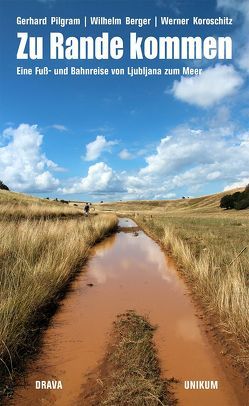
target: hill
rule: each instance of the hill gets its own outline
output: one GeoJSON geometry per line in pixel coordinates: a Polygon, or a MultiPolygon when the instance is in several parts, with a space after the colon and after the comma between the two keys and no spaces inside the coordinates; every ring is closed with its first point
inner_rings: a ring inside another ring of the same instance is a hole
{"type": "Polygon", "coordinates": [[[23,218],[32,219],[45,218],[68,217],[76,217],[83,214],[79,207],[70,206],[66,204],[59,201],[44,199],[20,193],[11,192],[11,191],[0,190],[0,219],[19,219],[23,218]]]}
{"type": "Polygon", "coordinates": [[[222,216],[241,216],[248,215],[248,210],[239,212],[231,211],[220,209],[220,200],[224,195],[232,193],[236,191],[241,191],[244,189],[235,189],[211,195],[202,196],[195,198],[188,198],[172,200],[140,200],[116,202],[99,203],[94,205],[98,210],[122,212],[128,213],[131,212],[139,212],[139,213],[155,215],[164,214],[178,216],[203,216],[207,215],[222,216]]]}

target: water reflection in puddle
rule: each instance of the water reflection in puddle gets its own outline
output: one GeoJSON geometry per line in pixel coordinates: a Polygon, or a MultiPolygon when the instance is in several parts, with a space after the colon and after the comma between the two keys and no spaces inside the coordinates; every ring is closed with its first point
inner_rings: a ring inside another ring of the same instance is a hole
{"type": "MultiPolygon", "coordinates": [[[[159,326],[155,338],[162,367],[163,375],[181,380],[218,380],[221,388],[217,391],[189,391],[184,389],[182,383],[177,385],[176,392],[180,405],[187,406],[211,405],[228,406],[239,406],[234,393],[205,336],[202,332],[193,306],[182,281],[178,276],[171,260],[161,251],[159,246],[141,231],[135,237],[134,233],[121,231],[96,246],[92,251],[92,256],[87,265],[85,271],[74,281],[72,291],[66,296],[60,309],[53,319],[53,327],[47,330],[44,337],[44,344],[40,357],[30,369],[26,387],[17,391],[14,404],[19,406],[31,404],[69,406],[73,405],[80,393],[82,384],[88,373],[95,368],[103,356],[111,325],[117,314],[130,308],[149,316],[151,323],[159,326]],[[63,391],[38,391],[34,389],[36,379],[53,379],[63,380],[63,391]],[[93,284],[92,288],[86,285],[93,284]]],[[[137,226],[134,222],[121,219],[119,225],[124,228],[137,226]]]]}

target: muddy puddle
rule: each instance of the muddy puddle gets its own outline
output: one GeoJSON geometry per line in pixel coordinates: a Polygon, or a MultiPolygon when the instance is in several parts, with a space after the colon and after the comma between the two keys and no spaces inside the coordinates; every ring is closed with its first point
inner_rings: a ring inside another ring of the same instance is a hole
{"type": "Polygon", "coordinates": [[[125,227],[123,231],[111,236],[96,246],[92,251],[92,256],[84,271],[77,278],[53,319],[51,327],[44,334],[43,346],[39,357],[29,368],[25,381],[25,386],[16,390],[13,404],[18,406],[29,405],[43,405],[72,406],[77,403],[81,390],[81,385],[87,381],[87,376],[98,364],[104,354],[112,324],[117,314],[132,308],[139,313],[148,315],[151,323],[158,325],[155,338],[164,377],[173,377],[181,381],[175,388],[179,404],[185,406],[234,406],[241,405],[228,378],[206,336],[196,315],[196,310],[189,296],[182,280],[178,276],[173,263],[161,250],[157,244],[141,231],[133,229],[137,225],[130,220],[120,219],[120,226],[125,227]],[[183,381],[218,381],[219,390],[185,390],[183,381]],[[62,381],[63,390],[35,390],[35,381],[47,381],[53,379],[62,381]]]}

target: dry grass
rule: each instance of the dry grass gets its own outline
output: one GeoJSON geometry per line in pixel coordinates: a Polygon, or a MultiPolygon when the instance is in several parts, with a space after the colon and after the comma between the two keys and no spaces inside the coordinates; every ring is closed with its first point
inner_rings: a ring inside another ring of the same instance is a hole
{"type": "Polygon", "coordinates": [[[70,217],[74,218],[78,217],[82,215],[82,210],[71,208],[64,204],[60,204],[52,206],[45,207],[47,206],[35,203],[27,205],[16,203],[14,204],[4,204],[0,205],[0,219],[7,220],[16,221],[20,219],[51,219],[63,217],[70,217]]]}
{"type": "Polygon", "coordinates": [[[244,370],[244,375],[249,379],[249,351],[248,347],[249,337],[249,228],[249,210],[238,211],[232,210],[226,211],[219,209],[219,200],[223,194],[219,194],[200,198],[165,202],[137,202],[106,204],[102,208],[121,213],[134,218],[151,236],[160,241],[165,248],[171,250],[186,280],[190,282],[191,288],[201,301],[207,313],[211,316],[215,316],[219,330],[223,335],[226,345],[232,349],[233,361],[244,370]],[[247,246],[245,250],[237,259],[237,255],[247,246]]]}
{"type": "MultiPolygon", "coordinates": [[[[196,294],[200,297],[207,310],[212,314],[218,314],[220,323],[220,328],[231,336],[235,343],[239,343],[241,351],[238,360],[246,367],[249,363],[248,354],[245,358],[245,351],[248,345],[249,335],[249,299],[248,278],[249,274],[248,269],[249,250],[236,260],[238,252],[233,245],[220,240],[220,245],[215,240],[210,243],[212,236],[212,232],[203,235],[198,245],[198,234],[192,234],[192,240],[190,236],[191,232],[187,228],[181,233],[172,225],[164,228],[161,235],[160,240],[166,248],[170,248],[178,262],[184,275],[191,283],[192,288],[196,294]],[[195,245],[192,249],[192,247],[195,240],[195,245]]],[[[148,226],[150,230],[162,228],[162,223],[158,225],[150,223],[148,226]]],[[[240,249],[247,241],[241,240],[240,249]]]]}
{"type": "Polygon", "coordinates": [[[42,218],[46,219],[52,219],[58,217],[70,217],[74,218],[82,215],[82,205],[77,207],[61,203],[62,202],[51,201],[44,199],[39,199],[31,196],[27,196],[22,194],[0,190],[0,219],[5,220],[9,220],[16,221],[20,219],[38,219],[42,218]]]}
{"type": "MultiPolygon", "coordinates": [[[[14,221],[6,221],[11,217],[5,216],[0,222],[0,365],[0,376],[12,376],[14,365],[20,359],[29,351],[32,338],[39,329],[39,321],[48,316],[47,311],[51,303],[56,303],[66,285],[74,273],[81,267],[88,256],[90,247],[97,241],[101,239],[116,226],[117,222],[116,216],[102,214],[85,218],[71,219],[69,214],[69,219],[43,220],[44,210],[55,212],[53,205],[40,209],[41,220],[23,219],[17,216],[14,221]]],[[[28,211],[33,205],[32,200],[22,198],[20,205],[26,204],[28,211]]],[[[10,211],[12,206],[10,201],[10,211]]]]}
{"type": "Polygon", "coordinates": [[[162,405],[167,406],[175,404],[170,391],[170,383],[174,380],[168,381],[162,380],[158,359],[153,340],[153,335],[155,328],[151,326],[148,320],[132,311],[128,311],[127,313],[120,315],[114,323],[112,335],[112,340],[107,353],[97,374],[97,379],[93,377],[93,382],[87,382],[85,390],[84,399],[80,400],[79,404],[86,404],[90,406],[104,405],[109,406],[122,406],[126,405],[141,406],[157,406],[162,405]]]}
{"type": "MultiPolygon", "coordinates": [[[[114,211],[129,215],[131,213],[137,213],[147,215],[163,215],[167,214],[167,216],[192,217],[202,217],[211,215],[213,217],[221,217],[221,213],[223,217],[234,217],[234,211],[224,211],[219,208],[219,204],[221,197],[228,193],[232,193],[236,191],[241,191],[244,189],[235,189],[231,191],[219,193],[212,195],[189,199],[168,200],[142,201],[126,201],[111,203],[95,204],[95,207],[101,211],[114,211]]],[[[244,211],[236,211],[236,217],[244,217],[244,211]]],[[[246,213],[249,213],[248,209],[246,213]]]]}

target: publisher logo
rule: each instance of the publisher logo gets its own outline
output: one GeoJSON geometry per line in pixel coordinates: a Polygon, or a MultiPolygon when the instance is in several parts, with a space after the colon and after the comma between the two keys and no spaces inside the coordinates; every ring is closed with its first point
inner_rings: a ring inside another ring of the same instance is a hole
{"type": "Polygon", "coordinates": [[[184,389],[189,390],[217,390],[219,387],[218,381],[208,380],[206,381],[184,381],[184,389]]]}
{"type": "Polygon", "coordinates": [[[63,386],[62,381],[50,380],[46,381],[43,380],[39,381],[35,381],[35,388],[39,390],[58,390],[63,389],[63,386]]]}

